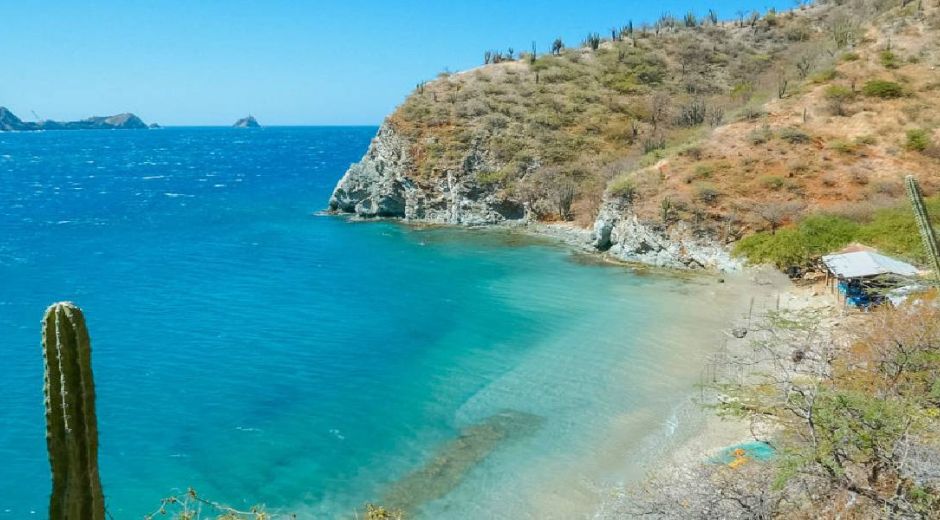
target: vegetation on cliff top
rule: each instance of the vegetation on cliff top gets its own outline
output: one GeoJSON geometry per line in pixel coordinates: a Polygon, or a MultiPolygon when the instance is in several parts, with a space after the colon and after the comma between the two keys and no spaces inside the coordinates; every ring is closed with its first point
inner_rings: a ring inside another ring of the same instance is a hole
{"type": "Polygon", "coordinates": [[[819,211],[864,224],[867,207],[890,208],[903,194],[901,179],[910,172],[918,176],[928,196],[940,186],[940,107],[934,102],[940,87],[940,7],[935,0],[831,0],[785,12],[753,13],[722,22],[714,11],[699,19],[691,14],[678,18],[665,15],[653,24],[628,24],[573,46],[556,41],[548,54],[487,51],[484,66],[457,74],[443,73],[434,81],[420,84],[387,122],[410,141],[415,181],[429,183],[449,173],[459,180],[464,177],[504,197],[529,204],[535,215],[543,220],[572,219],[584,225],[594,220],[605,191],[628,198],[639,218],[663,228],[683,219],[699,232],[728,243],[758,231],[775,231],[819,211]],[[488,168],[481,172],[463,166],[481,156],[488,168]]]}

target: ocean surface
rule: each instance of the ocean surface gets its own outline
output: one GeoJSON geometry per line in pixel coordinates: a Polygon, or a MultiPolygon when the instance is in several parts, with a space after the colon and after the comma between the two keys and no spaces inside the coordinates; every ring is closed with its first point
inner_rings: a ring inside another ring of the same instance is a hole
{"type": "Polygon", "coordinates": [[[585,514],[602,491],[640,470],[639,461],[676,430],[677,413],[696,382],[713,333],[722,323],[720,294],[711,294],[713,279],[687,279],[597,263],[549,242],[506,232],[407,226],[393,222],[356,222],[318,214],[345,168],[363,154],[376,128],[174,128],[146,131],[97,131],[0,134],[0,393],[0,518],[45,517],[50,484],[44,432],[40,319],[49,303],[70,299],[84,308],[92,338],[100,436],[100,469],[109,511],[115,519],[138,518],[159,508],[160,499],[193,487],[203,496],[242,508],[261,502],[271,511],[297,512],[301,518],[351,518],[368,501],[403,508],[417,518],[563,518],[585,514]]]}

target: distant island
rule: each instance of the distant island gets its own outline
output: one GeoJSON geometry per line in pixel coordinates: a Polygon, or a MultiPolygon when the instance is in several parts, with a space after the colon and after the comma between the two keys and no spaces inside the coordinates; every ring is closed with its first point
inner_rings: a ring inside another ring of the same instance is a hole
{"type": "Polygon", "coordinates": [[[125,113],[109,116],[87,118],[79,121],[65,122],[46,120],[35,122],[29,122],[23,121],[5,107],[0,107],[0,132],[9,131],[69,130],[104,129],[145,129],[149,126],[137,116],[131,113],[125,113]]]}
{"type": "Polygon", "coordinates": [[[258,122],[253,116],[250,115],[246,117],[239,119],[234,123],[233,127],[238,128],[260,128],[261,126],[258,122]]]}

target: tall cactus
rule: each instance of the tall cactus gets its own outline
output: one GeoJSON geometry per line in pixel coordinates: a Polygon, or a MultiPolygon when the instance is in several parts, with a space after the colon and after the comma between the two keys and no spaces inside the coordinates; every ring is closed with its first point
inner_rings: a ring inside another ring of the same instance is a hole
{"type": "Polygon", "coordinates": [[[52,489],[49,511],[49,520],[103,520],[105,516],[103,496],[99,476],[97,457],[98,441],[95,407],[95,394],[92,370],[90,341],[83,314],[77,306],[69,302],[60,302],[49,307],[44,314],[42,338],[45,369],[44,386],[47,432],[47,444],[52,476],[52,489]]]}
{"type": "Polygon", "coordinates": [[[917,182],[914,176],[908,175],[905,180],[907,191],[912,204],[915,217],[922,239],[928,259],[932,262],[936,277],[940,278],[940,248],[938,248],[937,238],[933,228],[917,182]]]}

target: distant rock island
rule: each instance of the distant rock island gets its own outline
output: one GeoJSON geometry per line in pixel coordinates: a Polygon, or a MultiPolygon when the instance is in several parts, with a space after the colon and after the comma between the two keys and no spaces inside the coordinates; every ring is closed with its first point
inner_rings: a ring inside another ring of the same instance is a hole
{"type": "Polygon", "coordinates": [[[47,120],[35,122],[29,122],[23,121],[5,107],[0,107],[0,131],[27,131],[50,130],[75,130],[98,129],[145,129],[149,126],[137,116],[131,113],[124,113],[112,116],[92,117],[78,121],[62,122],[47,120]]]}
{"type": "Polygon", "coordinates": [[[260,128],[261,126],[258,122],[253,116],[250,115],[246,117],[239,119],[234,123],[233,127],[238,128],[260,128]]]}

